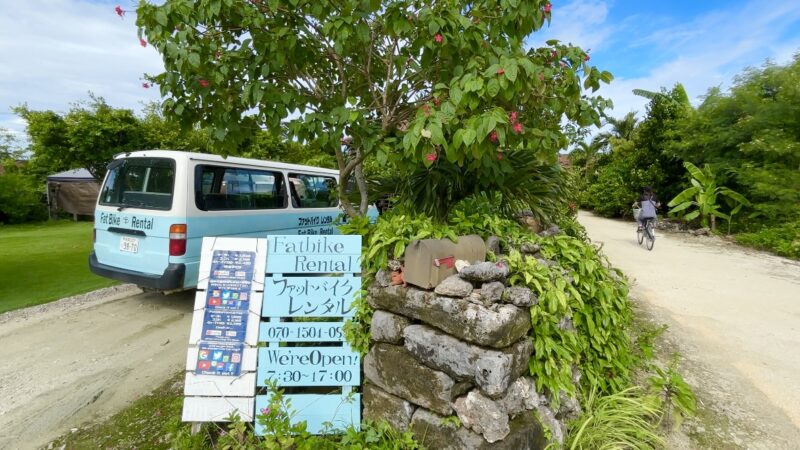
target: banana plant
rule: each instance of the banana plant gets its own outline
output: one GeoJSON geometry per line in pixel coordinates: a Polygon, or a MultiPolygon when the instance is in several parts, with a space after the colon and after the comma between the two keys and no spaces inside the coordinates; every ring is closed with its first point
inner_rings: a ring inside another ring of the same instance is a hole
{"type": "Polygon", "coordinates": [[[740,211],[743,206],[749,206],[750,202],[742,195],[724,186],[717,186],[714,175],[709,165],[706,164],[702,170],[690,162],[684,162],[684,166],[689,173],[691,186],[680,193],[668,203],[670,216],[682,212],[684,220],[689,221],[693,220],[699,216],[703,227],[710,227],[713,232],[716,228],[716,217],[727,220],[729,224],[729,232],[732,217],[740,211]],[[722,195],[733,207],[727,215],[720,210],[721,205],[717,200],[722,195]]]}

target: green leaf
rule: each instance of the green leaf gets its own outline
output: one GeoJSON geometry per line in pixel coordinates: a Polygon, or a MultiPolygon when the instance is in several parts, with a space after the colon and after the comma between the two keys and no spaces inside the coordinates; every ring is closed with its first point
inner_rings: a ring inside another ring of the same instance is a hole
{"type": "Polygon", "coordinates": [[[200,58],[199,54],[195,53],[190,53],[188,57],[188,60],[191,66],[195,68],[199,68],[200,64],[200,58]]]}
{"type": "Polygon", "coordinates": [[[495,97],[499,91],[501,89],[497,80],[493,78],[488,82],[487,87],[487,93],[488,93],[490,97],[495,97]]]}
{"type": "Polygon", "coordinates": [[[513,82],[516,80],[518,73],[518,68],[516,64],[509,64],[509,65],[505,70],[505,76],[509,81],[513,82]]]}
{"type": "Polygon", "coordinates": [[[168,24],[168,19],[166,14],[162,8],[159,8],[156,12],[155,17],[156,21],[162,26],[166,27],[168,24]]]}
{"type": "Polygon", "coordinates": [[[470,146],[474,141],[476,137],[476,132],[475,130],[471,128],[466,128],[468,129],[464,129],[463,138],[462,138],[465,146],[470,146]]]}
{"type": "Polygon", "coordinates": [[[454,105],[457,106],[460,104],[463,95],[461,90],[457,85],[453,85],[450,90],[450,98],[454,105]]]}

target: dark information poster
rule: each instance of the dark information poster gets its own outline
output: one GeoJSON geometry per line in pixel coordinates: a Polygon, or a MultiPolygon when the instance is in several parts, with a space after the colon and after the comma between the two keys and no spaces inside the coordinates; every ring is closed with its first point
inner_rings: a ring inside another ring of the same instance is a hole
{"type": "Polygon", "coordinates": [[[232,342],[201,342],[199,346],[198,357],[195,373],[199,375],[238,376],[240,375],[243,352],[243,344],[232,342]]]}
{"type": "Polygon", "coordinates": [[[213,255],[206,299],[206,306],[201,339],[205,341],[228,342],[244,342],[248,318],[249,305],[256,252],[247,251],[214,250],[213,255]]]}

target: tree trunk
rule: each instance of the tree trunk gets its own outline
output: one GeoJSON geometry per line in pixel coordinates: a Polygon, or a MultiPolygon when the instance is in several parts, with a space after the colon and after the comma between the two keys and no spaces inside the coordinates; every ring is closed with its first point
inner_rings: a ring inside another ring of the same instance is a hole
{"type": "Polygon", "coordinates": [[[717,217],[712,214],[710,217],[711,229],[712,232],[714,232],[716,228],[716,222],[715,220],[716,218],[717,217]]]}

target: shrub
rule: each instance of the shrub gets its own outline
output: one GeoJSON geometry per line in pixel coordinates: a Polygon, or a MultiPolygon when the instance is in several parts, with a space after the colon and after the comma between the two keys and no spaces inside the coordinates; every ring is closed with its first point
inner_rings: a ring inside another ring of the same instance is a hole
{"type": "Polygon", "coordinates": [[[774,252],[779,255],[797,259],[800,259],[800,219],[796,219],[780,225],[762,228],[760,231],[739,234],[735,236],[736,242],[757,248],[774,252]]]}
{"type": "Polygon", "coordinates": [[[33,178],[19,173],[6,173],[0,176],[0,223],[19,223],[33,221],[43,220],[47,218],[46,206],[42,200],[42,195],[38,190],[33,178]]]}

